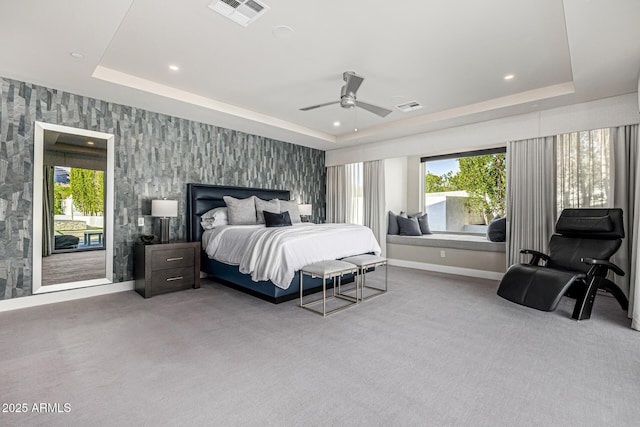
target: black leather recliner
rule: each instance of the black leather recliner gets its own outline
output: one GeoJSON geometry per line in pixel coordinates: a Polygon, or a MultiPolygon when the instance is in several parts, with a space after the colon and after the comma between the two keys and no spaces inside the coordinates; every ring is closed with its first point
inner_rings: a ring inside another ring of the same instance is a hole
{"type": "Polygon", "coordinates": [[[618,250],[624,237],[623,214],[622,209],[564,209],[556,224],[555,234],[550,239],[548,255],[532,250],[521,250],[520,253],[531,254],[532,258],[529,264],[514,264],[506,272],[497,291],[498,295],[513,302],[543,311],[555,311],[562,296],[574,297],[576,301],[572,317],[577,320],[589,319],[598,288],[612,293],[624,310],[628,310],[628,301],[621,289],[606,277],[609,270],[621,276],[625,273],[617,266],[609,262],[610,257],[618,250]],[[540,265],[541,259],[546,264],[540,265]]]}

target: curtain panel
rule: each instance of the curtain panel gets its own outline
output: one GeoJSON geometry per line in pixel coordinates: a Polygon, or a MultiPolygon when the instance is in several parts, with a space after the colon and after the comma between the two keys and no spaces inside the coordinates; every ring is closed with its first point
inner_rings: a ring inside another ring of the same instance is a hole
{"type": "Polygon", "coordinates": [[[328,223],[346,223],[347,213],[346,180],[346,170],[345,165],[339,165],[327,167],[327,172],[326,219],[328,223]]]}
{"type": "Polygon", "coordinates": [[[623,214],[625,237],[619,250],[612,258],[612,262],[621,267],[625,272],[626,276],[614,276],[613,279],[628,296],[629,300],[629,316],[632,320],[631,327],[640,331],[640,290],[638,274],[638,268],[640,264],[640,255],[638,241],[638,231],[640,227],[640,165],[638,124],[610,129],[613,148],[613,179],[614,183],[613,196],[613,207],[623,208],[623,214]]]}
{"type": "Polygon", "coordinates": [[[363,224],[372,230],[377,241],[381,243],[386,239],[386,233],[383,229],[386,227],[385,214],[385,183],[384,160],[364,162],[363,167],[363,224]]]}
{"type": "Polygon", "coordinates": [[[345,185],[346,207],[346,222],[356,224],[363,225],[363,201],[363,162],[344,165],[346,176],[345,185]]]}
{"type": "Polygon", "coordinates": [[[517,141],[510,141],[507,146],[507,254],[507,267],[515,263],[530,261],[519,253],[521,249],[531,249],[546,253],[548,248],[548,241],[553,233],[556,213],[555,190],[555,137],[546,137],[517,141]]]}

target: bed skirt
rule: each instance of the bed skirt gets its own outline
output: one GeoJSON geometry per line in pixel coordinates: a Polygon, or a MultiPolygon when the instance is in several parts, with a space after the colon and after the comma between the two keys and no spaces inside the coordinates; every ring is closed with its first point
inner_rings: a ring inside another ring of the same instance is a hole
{"type": "MultiPolygon", "coordinates": [[[[288,289],[283,289],[277,286],[270,281],[263,281],[255,282],[251,279],[251,275],[240,273],[238,266],[228,265],[209,258],[203,250],[201,253],[201,271],[207,273],[212,280],[218,282],[262,299],[276,304],[298,298],[300,289],[299,284],[299,279],[300,272],[296,272],[291,284],[288,289]]],[[[304,294],[306,295],[322,291],[322,279],[306,276],[304,279],[304,294]]],[[[345,275],[342,279],[342,284],[353,282],[354,278],[353,275],[345,275]]],[[[327,289],[332,288],[332,281],[327,281],[327,289]]]]}

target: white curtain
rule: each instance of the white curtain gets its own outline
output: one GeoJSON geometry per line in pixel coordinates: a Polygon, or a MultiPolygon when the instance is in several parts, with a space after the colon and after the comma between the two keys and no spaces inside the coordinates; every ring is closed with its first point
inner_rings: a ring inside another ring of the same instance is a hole
{"type": "Polygon", "coordinates": [[[522,249],[531,249],[546,253],[548,248],[548,242],[554,230],[556,206],[555,199],[555,137],[547,137],[516,141],[510,141],[507,146],[507,265],[522,262],[528,262],[530,257],[524,257],[518,253],[522,249]]]}
{"type": "Polygon", "coordinates": [[[629,297],[629,315],[632,320],[631,328],[640,330],[640,279],[638,275],[638,266],[640,266],[640,248],[637,235],[640,228],[640,162],[638,124],[610,129],[613,147],[614,173],[613,206],[623,209],[624,228],[626,236],[620,249],[612,258],[612,262],[621,267],[626,272],[625,276],[615,276],[614,280],[629,297]]]}
{"type": "Polygon", "coordinates": [[[371,229],[378,242],[382,243],[386,236],[384,229],[386,225],[385,216],[385,185],[384,162],[383,160],[364,162],[363,167],[363,224],[371,229]]]}
{"type": "Polygon", "coordinates": [[[345,185],[346,207],[346,222],[350,223],[363,225],[363,163],[353,163],[351,164],[344,165],[346,176],[345,185]]]}
{"type": "Polygon", "coordinates": [[[327,167],[326,221],[329,223],[342,223],[346,222],[347,214],[346,199],[346,169],[344,165],[333,166],[327,167]]]}

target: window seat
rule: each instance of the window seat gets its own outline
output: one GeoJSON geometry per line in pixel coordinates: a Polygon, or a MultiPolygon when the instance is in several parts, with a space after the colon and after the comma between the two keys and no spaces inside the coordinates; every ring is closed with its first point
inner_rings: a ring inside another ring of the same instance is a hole
{"type": "Polygon", "coordinates": [[[387,235],[387,243],[414,246],[418,246],[444,248],[492,252],[506,252],[506,246],[505,242],[492,242],[486,239],[485,235],[477,235],[446,233],[435,233],[430,235],[416,236],[387,235]]]}

